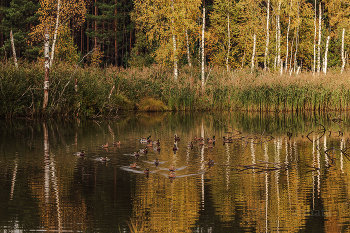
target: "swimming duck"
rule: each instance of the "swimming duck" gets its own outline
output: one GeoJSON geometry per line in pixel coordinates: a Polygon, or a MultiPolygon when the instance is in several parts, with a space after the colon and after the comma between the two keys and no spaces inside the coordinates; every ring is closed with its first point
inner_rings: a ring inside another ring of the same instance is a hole
{"type": "Polygon", "coordinates": [[[174,144],[173,151],[177,151],[178,149],[176,145],[177,144],[174,144]]]}
{"type": "Polygon", "coordinates": [[[204,144],[204,140],[202,138],[199,143],[200,146],[203,146],[204,144]]]}
{"type": "Polygon", "coordinates": [[[154,162],[154,163],[157,167],[159,164],[159,160],[157,158],[154,162]]]}
{"type": "Polygon", "coordinates": [[[136,162],[132,164],[130,164],[130,168],[134,168],[132,169],[137,168],[137,163],[136,162]]]}
{"type": "Polygon", "coordinates": [[[78,152],[75,154],[79,157],[84,157],[85,155],[85,150],[80,151],[82,152],[78,152]]]}
{"type": "Polygon", "coordinates": [[[146,168],[143,173],[148,175],[150,172],[148,168],[146,168]]]}
{"type": "Polygon", "coordinates": [[[149,153],[148,152],[147,146],[145,149],[140,149],[140,153],[145,154],[149,153]]]}
{"type": "Polygon", "coordinates": [[[140,156],[139,152],[134,152],[134,156],[137,158],[141,157],[140,156]]]}
{"type": "Polygon", "coordinates": [[[180,141],[180,137],[178,137],[175,133],[174,138],[175,141],[180,141]]]}
{"type": "Polygon", "coordinates": [[[105,162],[107,161],[107,157],[100,157],[100,161],[105,162]]]}
{"type": "Polygon", "coordinates": [[[157,141],[153,141],[152,144],[155,145],[160,145],[160,143],[159,138],[157,141]]]}
{"type": "Polygon", "coordinates": [[[103,148],[108,148],[109,147],[109,143],[107,141],[107,143],[102,145],[103,148]]]}
{"type": "Polygon", "coordinates": [[[223,140],[223,142],[226,143],[232,143],[233,142],[232,138],[228,138],[226,139],[224,135],[223,140]]]}
{"type": "Polygon", "coordinates": [[[170,178],[175,178],[176,176],[174,172],[170,172],[169,177],[170,178]]]}
{"type": "Polygon", "coordinates": [[[169,171],[175,171],[176,170],[174,166],[172,164],[169,169],[169,171]]]}
{"type": "Polygon", "coordinates": [[[150,136],[146,138],[143,138],[139,139],[139,142],[142,143],[147,143],[149,139],[151,136],[150,136]]]}
{"type": "Polygon", "coordinates": [[[119,142],[113,142],[113,145],[116,146],[120,146],[121,144],[120,140],[119,142]]]}
{"type": "Polygon", "coordinates": [[[192,150],[193,146],[193,142],[189,142],[191,143],[188,143],[188,148],[189,146],[192,150]]]}
{"type": "Polygon", "coordinates": [[[207,164],[211,166],[212,165],[214,165],[214,161],[210,159],[209,159],[207,164]]]}
{"type": "Polygon", "coordinates": [[[215,136],[212,137],[214,138],[209,139],[208,137],[207,142],[211,144],[212,143],[216,142],[215,136]]]}

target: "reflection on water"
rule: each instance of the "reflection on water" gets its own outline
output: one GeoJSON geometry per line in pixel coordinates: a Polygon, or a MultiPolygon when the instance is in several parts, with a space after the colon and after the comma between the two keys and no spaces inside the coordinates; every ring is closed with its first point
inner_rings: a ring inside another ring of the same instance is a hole
{"type": "Polygon", "coordinates": [[[60,119],[46,121],[14,120],[0,121],[0,229],[5,232],[36,231],[80,232],[257,232],[288,231],[340,232],[349,230],[350,159],[348,120],[345,114],[337,118],[338,114],[313,115],[279,114],[268,115],[245,113],[198,113],[194,114],[182,113],[140,114],[129,113],[113,121],[70,120],[60,119]],[[151,142],[140,143],[139,139],[151,136],[151,142]],[[217,142],[208,143],[207,139],[214,136],[217,142]],[[204,137],[203,145],[198,138],[204,137]],[[180,140],[173,141],[176,134],[180,140]],[[174,143],[178,150],[173,151],[174,143]],[[159,150],[156,142],[160,140],[159,150]]]}

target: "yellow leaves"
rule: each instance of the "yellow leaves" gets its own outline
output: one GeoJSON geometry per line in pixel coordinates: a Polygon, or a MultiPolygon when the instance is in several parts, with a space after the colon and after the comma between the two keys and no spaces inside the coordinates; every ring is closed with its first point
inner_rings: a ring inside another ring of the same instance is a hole
{"type": "MultiPolygon", "coordinates": [[[[173,60],[174,54],[172,36],[175,33],[177,52],[176,57],[180,54],[184,54],[186,49],[184,41],[186,41],[185,31],[186,29],[191,31],[193,35],[198,36],[199,26],[197,23],[197,18],[200,13],[201,0],[173,0],[174,4],[174,11],[172,8],[172,0],[134,0],[134,13],[132,14],[132,18],[136,25],[137,30],[146,31],[147,40],[158,45],[159,45],[154,55],[157,61],[162,64],[165,64],[169,61],[173,60]]],[[[195,41],[195,38],[189,37],[190,40],[195,41]]]]}
{"type": "Polygon", "coordinates": [[[98,46],[94,51],[91,56],[91,58],[90,63],[91,61],[91,66],[97,67],[98,66],[102,63],[103,54],[103,50],[102,52],[98,46]]]}

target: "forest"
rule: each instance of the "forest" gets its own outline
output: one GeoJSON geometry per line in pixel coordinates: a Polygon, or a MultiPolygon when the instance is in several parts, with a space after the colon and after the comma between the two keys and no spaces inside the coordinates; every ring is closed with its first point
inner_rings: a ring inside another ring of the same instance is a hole
{"type": "Polygon", "coordinates": [[[180,110],[235,110],[264,111],[345,110],[350,109],[350,83],[347,70],[350,29],[350,0],[238,0],[234,1],[222,0],[207,1],[191,0],[92,0],[42,0],[38,1],[20,0],[0,0],[0,64],[0,106],[0,115],[8,117],[15,115],[33,115],[48,111],[52,114],[59,113],[92,116],[109,115],[119,109],[155,111],[180,110]],[[46,67],[50,70],[50,77],[44,77],[46,67]]]}
{"type": "Polygon", "coordinates": [[[189,0],[132,0],[42,0],[38,1],[20,0],[1,0],[0,17],[0,59],[10,59],[12,54],[10,34],[12,30],[17,58],[34,61],[43,57],[44,35],[44,27],[49,30],[51,45],[57,29],[55,52],[55,59],[75,63],[95,47],[93,55],[84,62],[88,64],[109,65],[128,67],[139,67],[157,64],[172,66],[176,63],[180,67],[186,65],[200,66],[202,62],[202,49],[206,65],[223,67],[227,69],[250,68],[258,67],[271,70],[291,69],[295,71],[299,68],[304,70],[326,72],[327,67],[338,67],[344,69],[348,55],[350,0],[267,0],[263,1],[249,0],[217,0],[211,1],[189,0]]]}

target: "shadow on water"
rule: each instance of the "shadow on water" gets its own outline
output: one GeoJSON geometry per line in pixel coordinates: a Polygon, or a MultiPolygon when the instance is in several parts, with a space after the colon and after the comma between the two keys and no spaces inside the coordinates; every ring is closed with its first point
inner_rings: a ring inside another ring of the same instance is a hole
{"type": "Polygon", "coordinates": [[[25,231],[102,232],[132,232],[136,230],[146,232],[194,232],[297,231],[338,232],[348,228],[350,220],[348,203],[350,199],[349,172],[349,117],[344,113],[267,114],[222,112],[218,113],[206,113],[167,112],[163,113],[125,113],[113,121],[56,119],[46,121],[22,119],[0,122],[0,183],[2,188],[0,192],[0,229],[7,231],[21,230],[25,231]],[[150,142],[140,143],[140,139],[150,137],[150,142]],[[136,168],[129,167],[136,162],[136,168]]]}

